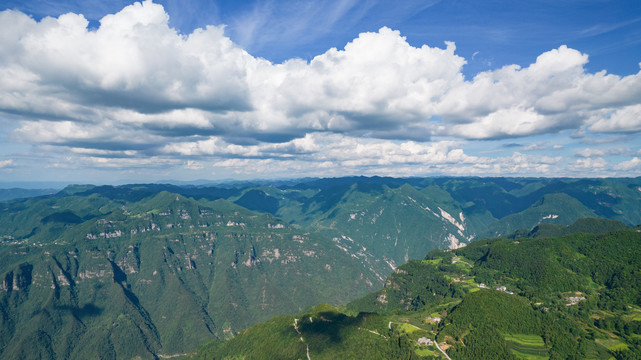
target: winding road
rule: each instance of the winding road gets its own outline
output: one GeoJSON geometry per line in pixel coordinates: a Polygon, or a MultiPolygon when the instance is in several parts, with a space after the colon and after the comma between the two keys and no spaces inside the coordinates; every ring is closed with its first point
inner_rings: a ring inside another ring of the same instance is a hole
{"type": "Polygon", "coordinates": [[[436,341],[433,343],[435,344],[437,349],[449,360],[452,360],[447,354],[444,350],[441,349],[436,341]]]}

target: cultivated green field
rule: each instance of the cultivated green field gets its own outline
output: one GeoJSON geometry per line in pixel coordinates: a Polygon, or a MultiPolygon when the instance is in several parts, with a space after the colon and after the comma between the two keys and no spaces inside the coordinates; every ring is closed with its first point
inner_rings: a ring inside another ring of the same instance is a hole
{"type": "Polygon", "coordinates": [[[522,359],[535,360],[540,360],[549,358],[546,346],[541,336],[528,334],[505,334],[504,337],[509,347],[513,354],[522,359]]]}
{"type": "MultiPolygon", "coordinates": [[[[425,357],[438,357],[439,355],[438,351],[436,350],[433,351],[429,349],[430,347],[426,348],[419,348],[415,349],[415,353],[420,356],[425,357]]],[[[434,348],[433,346],[430,348],[434,348]]]]}

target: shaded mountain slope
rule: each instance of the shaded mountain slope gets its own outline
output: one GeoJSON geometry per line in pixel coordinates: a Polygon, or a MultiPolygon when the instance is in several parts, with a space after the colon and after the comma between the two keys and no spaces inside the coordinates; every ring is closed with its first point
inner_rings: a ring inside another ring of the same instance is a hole
{"type": "MultiPolygon", "coordinates": [[[[555,238],[488,239],[472,243],[464,248],[447,251],[434,250],[425,259],[404,264],[386,281],[385,287],[340,309],[322,306],[297,315],[278,318],[255,326],[230,341],[209,343],[190,354],[187,358],[212,359],[259,358],[263,350],[281,359],[312,358],[436,358],[445,359],[444,350],[451,359],[561,359],[570,358],[593,359],[631,359],[641,357],[641,301],[639,297],[641,286],[640,259],[641,233],[629,229],[602,234],[577,233],[555,238]],[[328,334],[321,351],[313,347],[320,334],[328,334]],[[558,281],[549,283],[548,275],[559,277],[558,281]]],[[[578,229],[599,229],[598,220],[583,220],[573,226],[578,229]]]]}
{"type": "Polygon", "coordinates": [[[111,200],[96,193],[82,195],[72,194],[13,203],[0,214],[0,222],[5,225],[0,253],[1,277],[0,302],[1,323],[0,352],[2,358],[90,358],[103,356],[155,358],[159,353],[169,355],[183,352],[209,339],[230,337],[234,332],[273,315],[302,309],[319,301],[344,303],[381,283],[380,276],[365,263],[355,260],[333,242],[320,236],[296,229],[270,215],[256,213],[224,200],[200,201],[164,191],[132,202],[111,200]]]}

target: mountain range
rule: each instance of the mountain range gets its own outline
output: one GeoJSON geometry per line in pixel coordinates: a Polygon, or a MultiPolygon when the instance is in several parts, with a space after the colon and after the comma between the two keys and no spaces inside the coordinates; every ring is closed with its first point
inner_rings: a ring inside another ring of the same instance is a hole
{"type": "MultiPolygon", "coordinates": [[[[394,345],[414,341],[392,326],[383,314],[398,309],[416,312],[432,302],[389,290],[394,278],[436,249],[451,249],[439,257],[455,254],[475,269],[478,259],[466,253],[484,243],[486,237],[531,238],[574,233],[578,230],[623,230],[641,222],[641,179],[439,178],[377,178],[356,177],[207,186],[152,184],[112,186],[72,185],[55,194],[0,202],[0,358],[156,358],[185,354],[211,339],[241,341],[240,331],[276,315],[286,316],[275,320],[288,324],[292,313],[300,313],[301,331],[318,327],[310,319],[335,319],[337,323],[376,324],[371,330],[389,339],[379,352],[391,357],[416,353],[412,347],[394,345]],[[320,303],[348,306],[344,309],[326,305],[309,308],[320,303]]],[[[443,298],[458,302],[467,291],[441,279],[428,287],[443,298]]],[[[492,275],[490,270],[480,266],[475,280],[492,275]]],[[[432,255],[423,263],[433,264],[439,256],[432,255]]],[[[537,287],[521,289],[526,296],[537,287]]],[[[289,349],[299,355],[299,346],[289,349]]]]}
{"type": "Polygon", "coordinates": [[[455,250],[433,250],[422,260],[413,260],[400,266],[388,279],[382,289],[341,307],[320,304],[301,313],[276,317],[252,327],[228,341],[213,341],[188,354],[188,359],[340,359],[637,359],[641,357],[641,228],[609,231],[622,226],[621,222],[584,219],[570,226],[556,226],[547,229],[551,237],[513,237],[481,240],[455,250]]]}

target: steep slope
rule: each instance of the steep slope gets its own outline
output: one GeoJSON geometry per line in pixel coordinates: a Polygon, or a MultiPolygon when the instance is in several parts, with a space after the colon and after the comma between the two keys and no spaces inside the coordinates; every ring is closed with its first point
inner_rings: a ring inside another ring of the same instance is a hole
{"type": "Polygon", "coordinates": [[[256,210],[273,213],[290,223],[315,231],[320,231],[340,242],[349,252],[356,253],[365,248],[372,264],[381,261],[390,264],[389,270],[409,259],[421,258],[424,253],[437,248],[454,248],[480,237],[505,235],[520,229],[530,230],[540,224],[569,224],[583,217],[601,217],[617,219],[629,225],[641,222],[641,179],[558,179],[524,178],[411,178],[405,179],[357,177],[353,178],[321,179],[281,187],[269,186],[242,189],[240,195],[229,197],[233,201],[256,210]]]}
{"type": "Polygon", "coordinates": [[[402,330],[389,328],[385,317],[374,314],[360,314],[356,316],[349,316],[326,304],[321,304],[304,313],[277,317],[255,326],[233,339],[226,342],[217,341],[204,346],[197,352],[186,356],[193,359],[290,359],[406,359],[419,358],[413,351],[410,339],[402,330]]]}
{"type": "Polygon", "coordinates": [[[641,177],[629,179],[567,179],[555,181],[528,196],[529,199],[534,199],[544,194],[557,193],[564,193],[578,200],[585,206],[590,209],[599,217],[607,218],[621,221],[629,225],[635,225],[641,223],[641,213],[637,210],[641,208],[641,177]]]}
{"type": "Polygon", "coordinates": [[[0,358],[58,358],[135,357],[152,358],[184,352],[209,339],[230,337],[234,332],[276,314],[299,310],[320,301],[344,303],[381,284],[380,275],[325,238],[297,229],[270,215],[255,213],[224,200],[199,201],[176,194],[164,192],[132,202],[112,200],[95,193],[84,195],[72,191],[56,196],[6,204],[0,215],[0,223],[4,224],[0,249],[0,277],[3,281],[0,290],[0,358]]]}
{"type": "MultiPolygon", "coordinates": [[[[474,239],[482,225],[493,220],[489,213],[477,212],[473,210],[469,213],[450,197],[448,193],[434,186],[419,190],[408,184],[395,188],[391,188],[385,185],[356,183],[351,185],[326,189],[298,203],[307,209],[306,215],[298,218],[297,223],[323,233],[335,239],[348,239],[349,242],[361,245],[376,258],[385,260],[392,270],[399,264],[413,258],[420,258],[427,252],[436,248],[455,248],[463,245],[474,239]]],[[[277,214],[290,221],[286,215],[296,213],[282,211],[277,214]]]]}
{"type": "Polygon", "coordinates": [[[252,210],[274,214],[289,223],[311,231],[321,231],[351,254],[363,254],[363,260],[378,273],[390,272],[394,266],[413,258],[421,258],[424,253],[432,249],[459,246],[479,237],[505,235],[523,228],[529,230],[541,223],[569,224],[579,218],[589,216],[616,219],[630,225],[641,223],[641,179],[560,179],[538,178],[411,178],[347,177],[330,179],[312,179],[284,182],[261,182],[260,186],[250,183],[237,183],[215,187],[181,187],[172,185],[150,184],[129,185],[116,187],[79,187],[75,191],[82,195],[96,194],[113,200],[140,199],[163,190],[205,200],[226,199],[252,210]]]}
{"type": "Polygon", "coordinates": [[[533,227],[542,223],[569,225],[581,218],[596,217],[595,213],[580,202],[567,194],[560,193],[558,194],[546,194],[538,201],[524,211],[506,216],[490,225],[484,235],[486,237],[494,237],[509,234],[519,229],[532,229],[533,227]]]}
{"type": "MultiPolygon", "coordinates": [[[[413,261],[401,266],[387,281],[384,289],[353,302],[343,309],[329,308],[323,305],[298,315],[280,317],[255,326],[228,342],[215,341],[202,346],[187,357],[199,359],[256,359],[265,353],[271,358],[291,359],[304,358],[332,358],[355,359],[359,358],[546,359],[633,359],[641,357],[641,313],[640,300],[641,233],[631,229],[604,234],[572,234],[560,238],[530,239],[490,239],[474,242],[464,248],[445,251],[434,250],[423,261],[413,261]],[[561,279],[552,284],[546,279],[549,274],[561,279]]],[[[589,227],[590,220],[584,220],[577,228],[600,228],[597,224],[589,227]]]]}
{"type": "Polygon", "coordinates": [[[554,237],[558,237],[571,234],[582,233],[599,234],[628,229],[628,226],[621,222],[616,220],[597,218],[581,218],[571,225],[567,225],[544,223],[536,226],[530,231],[523,229],[516,232],[506,237],[517,239],[518,238],[531,238],[554,237]]]}

